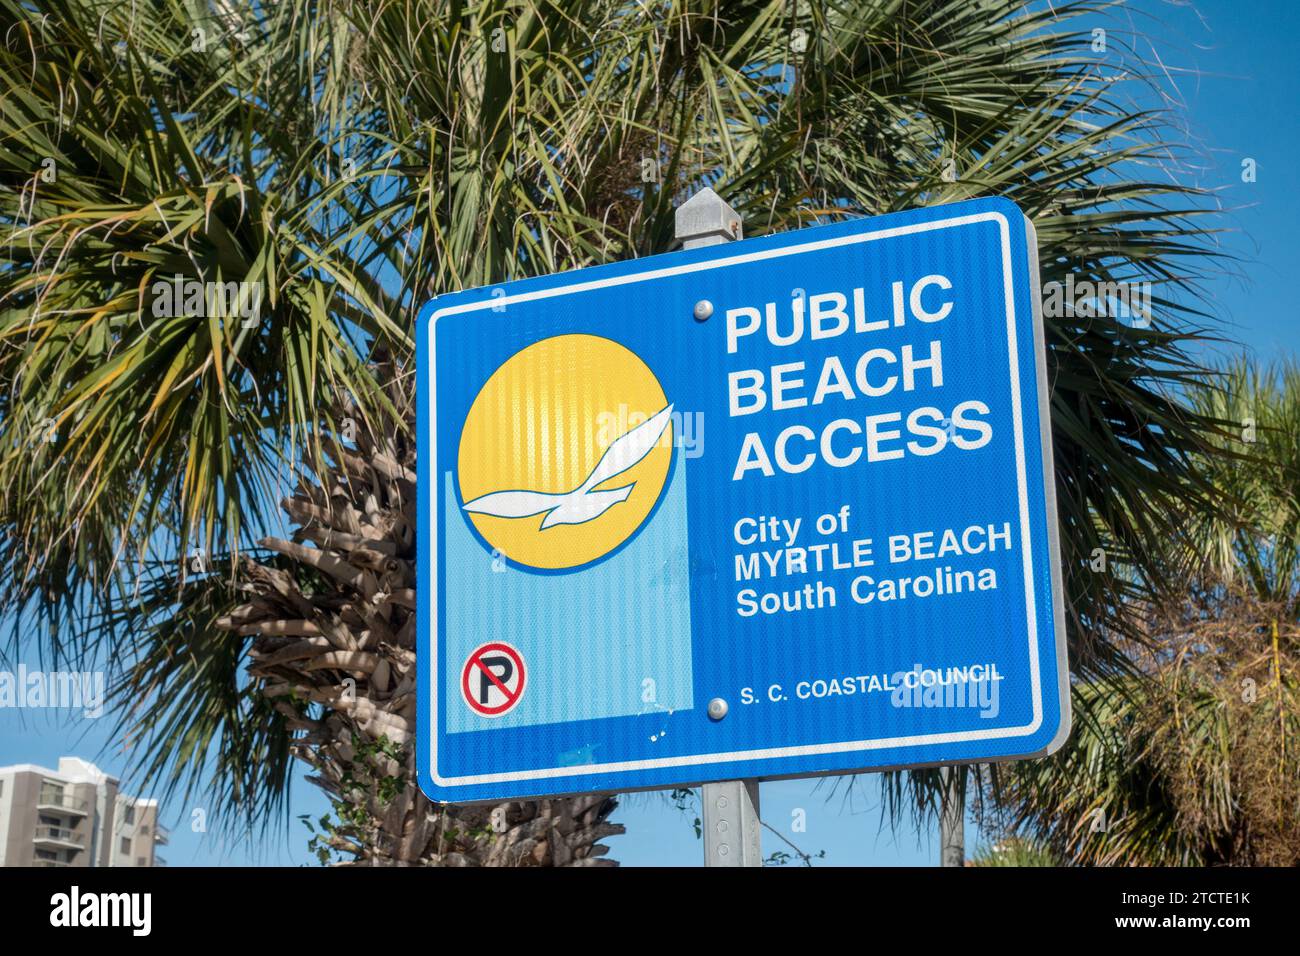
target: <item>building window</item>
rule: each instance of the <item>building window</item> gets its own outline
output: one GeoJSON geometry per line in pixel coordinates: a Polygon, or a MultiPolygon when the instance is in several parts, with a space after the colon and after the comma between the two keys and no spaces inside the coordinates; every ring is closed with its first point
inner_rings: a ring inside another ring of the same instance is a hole
{"type": "Polygon", "coordinates": [[[120,841],[120,853],[123,855],[129,856],[131,852],[131,846],[130,839],[126,837],[122,837],[120,841]]]}
{"type": "Polygon", "coordinates": [[[0,780],[0,797],[2,797],[4,792],[4,780],[0,780]]]}
{"type": "Polygon", "coordinates": [[[124,814],[124,824],[130,825],[134,823],[134,808],[132,805],[128,805],[125,809],[124,814]]]}
{"type": "Polygon", "coordinates": [[[137,857],[137,866],[143,868],[148,866],[146,858],[142,857],[137,857]]]}

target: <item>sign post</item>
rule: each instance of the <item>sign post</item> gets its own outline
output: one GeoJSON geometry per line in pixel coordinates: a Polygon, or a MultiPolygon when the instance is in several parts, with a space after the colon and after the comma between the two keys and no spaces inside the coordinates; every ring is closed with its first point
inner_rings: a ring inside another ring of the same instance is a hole
{"type": "MultiPolygon", "coordinates": [[[[701,788],[702,822],[706,866],[761,866],[761,823],[758,782],[754,779],[707,783],[701,788]]],[[[675,234],[685,250],[743,239],[743,224],[739,215],[711,189],[706,187],[676,209],[675,234]]],[[[726,704],[719,699],[715,710],[726,704]]]]}
{"type": "Polygon", "coordinates": [[[1061,746],[1071,725],[1045,355],[1033,226],[1009,200],[984,198],[742,240],[739,217],[709,192],[679,209],[680,251],[439,296],[422,309],[417,326],[419,773],[422,790],[439,803],[495,802],[571,794],[704,786],[705,850],[710,864],[759,864],[757,780],[1041,757],[1061,746]]]}
{"type": "Polygon", "coordinates": [[[942,769],[943,791],[940,813],[940,867],[965,867],[964,814],[965,807],[964,794],[965,766],[949,766],[942,769]]]}

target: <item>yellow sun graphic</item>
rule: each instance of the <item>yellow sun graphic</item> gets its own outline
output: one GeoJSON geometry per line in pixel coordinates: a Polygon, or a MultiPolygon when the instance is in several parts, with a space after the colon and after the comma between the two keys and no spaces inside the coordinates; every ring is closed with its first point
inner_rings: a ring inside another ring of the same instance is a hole
{"type": "Polygon", "coordinates": [[[636,354],[609,339],[586,334],[568,334],[541,340],[513,355],[491,375],[472,403],[461,434],[457,467],[462,508],[484,539],[496,550],[519,565],[551,570],[579,567],[612,552],[631,536],[653,510],[668,476],[672,455],[672,408],[657,378],[636,354]]]}

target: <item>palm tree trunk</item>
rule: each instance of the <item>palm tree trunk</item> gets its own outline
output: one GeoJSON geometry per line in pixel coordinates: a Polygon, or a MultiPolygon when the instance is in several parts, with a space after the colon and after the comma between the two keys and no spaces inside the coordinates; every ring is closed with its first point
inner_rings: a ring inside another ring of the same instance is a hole
{"type": "MultiPolygon", "coordinates": [[[[314,482],[302,477],[295,493],[280,504],[297,525],[292,541],[266,537],[260,544],[275,555],[262,563],[243,558],[240,585],[248,601],[218,621],[220,627],[251,637],[249,674],[297,734],[292,753],[314,768],[309,779],[331,797],[334,813],[322,821],[312,843],[322,861],[366,865],[499,866],[613,866],[599,840],[625,831],[607,819],[618,804],[605,795],[468,807],[436,806],[418,789],[414,745],[417,694],[415,588],[416,483],[414,449],[403,436],[373,437],[347,416],[356,409],[349,402],[337,418],[356,442],[355,450],[332,443],[314,482]]],[[[410,408],[410,400],[392,385],[389,396],[397,408],[410,408]]]]}

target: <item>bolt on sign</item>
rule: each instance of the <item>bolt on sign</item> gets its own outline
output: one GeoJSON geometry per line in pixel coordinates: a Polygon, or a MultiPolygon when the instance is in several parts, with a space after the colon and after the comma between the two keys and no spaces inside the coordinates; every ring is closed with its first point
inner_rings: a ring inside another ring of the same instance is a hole
{"type": "Polygon", "coordinates": [[[1045,755],[1061,745],[1071,724],[1035,237],[1031,225],[1012,202],[991,198],[812,228],[439,296],[423,308],[418,324],[420,780],[431,799],[458,802],[685,785],[725,779],[800,776],[1045,755]]]}

